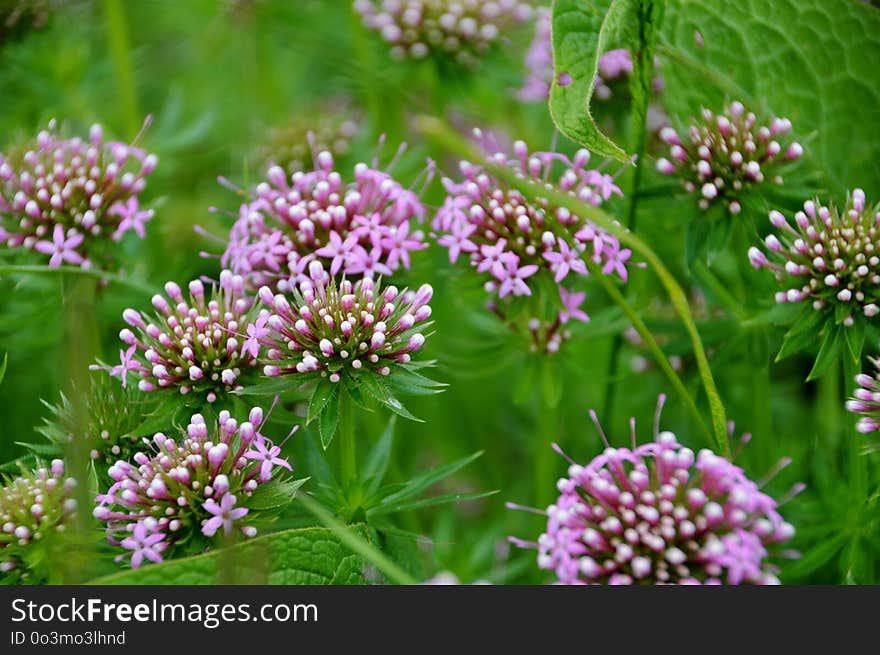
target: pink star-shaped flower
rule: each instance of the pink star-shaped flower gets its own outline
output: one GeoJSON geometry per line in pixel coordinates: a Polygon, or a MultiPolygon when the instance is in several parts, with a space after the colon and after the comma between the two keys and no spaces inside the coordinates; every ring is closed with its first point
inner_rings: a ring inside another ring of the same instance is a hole
{"type": "Polygon", "coordinates": [[[123,234],[129,230],[134,230],[138,237],[142,239],[145,237],[145,223],[151,219],[154,214],[152,210],[140,211],[137,197],[132,196],[125,203],[119,202],[114,203],[109,209],[108,214],[118,216],[122,219],[113,235],[113,239],[119,239],[123,234]]]}
{"type": "Polygon", "coordinates": [[[411,265],[409,252],[426,248],[429,245],[420,241],[420,240],[409,238],[409,221],[405,221],[397,226],[389,229],[389,234],[381,240],[381,246],[387,250],[387,265],[393,270],[398,268],[398,262],[402,262],[404,267],[408,269],[411,265]]]}
{"type": "Polygon", "coordinates": [[[583,275],[587,275],[588,271],[584,262],[580,257],[580,253],[575,249],[571,249],[565,240],[560,239],[557,241],[560,252],[548,251],[543,254],[543,257],[552,264],[555,271],[555,280],[558,284],[567,276],[570,270],[572,270],[583,275]]]}
{"type": "Polygon", "coordinates": [[[326,245],[315,251],[316,256],[327,258],[332,258],[330,269],[331,275],[335,276],[346,261],[352,258],[362,257],[361,252],[365,252],[358,242],[360,237],[352,232],[344,241],[337,231],[331,230],[328,235],[328,241],[326,245]]]}
{"type": "Polygon", "coordinates": [[[502,278],[505,274],[505,263],[503,257],[505,255],[506,239],[499,239],[494,246],[484,245],[480,246],[480,253],[482,258],[477,265],[477,270],[480,272],[490,271],[495,277],[502,278]]]}
{"type": "Polygon", "coordinates": [[[476,226],[470,223],[463,221],[455,221],[450,225],[451,230],[451,234],[445,234],[438,239],[438,244],[449,249],[449,262],[454,264],[461,252],[471,253],[477,251],[477,245],[470,241],[468,237],[476,231],[476,226]]]}
{"type": "Polygon", "coordinates": [[[585,322],[590,320],[588,315],[579,308],[585,300],[586,293],[570,291],[560,286],[559,291],[563,306],[563,310],[559,312],[559,319],[561,323],[566,323],[571,319],[576,319],[585,322]]]}
{"type": "Polygon", "coordinates": [[[361,274],[366,278],[372,279],[377,273],[383,275],[392,275],[392,270],[385,264],[379,261],[383,253],[381,247],[374,247],[368,255],[365,251],[361,256],[356,259],[350,259],[345,272],[352,274],[361,274]]]}
{"type": "Polygon", "coordinates": [[[527,265],[522,267],[518,267],[519,257],[512,253],[506,253],[504,260],[504,268],[502,272],[502,276],[496,276],[501,280],[501,284],[499,288],[499,297],[503,298],[510,293],[516,296],[526,295],[530,297],[531,291],[524,280],[537,272],[539,268],[537,265],[527,265]]]}
{"type": "Polygon", "coordinates": [[[111,377],[120,377],[122,381],[122,387],[126,389],[127,383],[127,375],[128,371],[137,371],[141,369],[141,363],[132,358],[137,347],[134,343],[125,351],[120,350],[120,364],[111,368],[109,372],[111,377]]]}
{"type": "Polygon", "coordinates": [[[161,553],[164,549],[165,544],[163,542],[165,534],[161,532],[149,534],[146,527],[143,522],[138,522],[134,527],[132,536],[124,539],[119,544],[125,548],[133,551],[131,558],[131,564],[133,568],[138,568],[145,557],[151,561],[158,563],[162,561],[161,553]]]}
{"type": "Polygon", "coordinates": [[[246,326],[247,338],[242,346],[241,357],[244,357],[246,353],[255,360],[258,357],[260,349],[260,340],[265,337],[270,333],[269,329],[265,327],[269,317],[269,313],[263,311],[257,318],[255,322],[246,326]]]}
{"type": "Polygon", "coordinates": [[[260,467],[260,482],[264,482],[271,479],[272,471],[273,466],[280,466],[289,470],[293,469],[287,460],[279,456],[281,452],[281,448],[275,445],[270,441],[261,435],[256,439],[253,443],[253,450],[245,451],[244,456],[248,459],[252,459],[261,462],[260,467]]]}
{"type": "Polygon", "coordinates": [[[40,241],[35,244],[35,249],[44,254],[51,255],[48,267],[55,268],[59,267],[65,261],[75,264],[82,264],[84,260],[82,256],[75,250],[83,241],[83,235],[77,233],[69,237],[65,237],[65,230],[60,224],[56,224],[53,234],[53,239],[51,242],[47,241],[40,241]]]}
{"type": "Polygon", "coordinates": [[[202,533],[208,537],[213,537],[221,527],[227,537],[231,535],[234,526],[234,522],[248,514],[249,508],[235,508],[236,499],[235,496],[229,493],[225,493],[222,497],[219,504],[213,499],[209,499],[201,506],[213,516],[205,522],[202,528],[202,533]]]}

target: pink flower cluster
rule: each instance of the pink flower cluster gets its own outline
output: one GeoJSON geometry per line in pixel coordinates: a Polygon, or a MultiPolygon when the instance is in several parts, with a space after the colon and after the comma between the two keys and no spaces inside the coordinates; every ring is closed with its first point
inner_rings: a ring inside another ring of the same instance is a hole
{"type": "Polygon", "coordinates": [[[315,374],[328,377],[331,382],[339,382],[343,377],[366,372],[389,376],[392,366],[409,363],[412,353],[423,347],[426,337],[423,331],[431,314],[432,286],[425,284],[415,292],[407,290],[401,292],[394,286],[382,288],[370,278],[364,278],[354,283],[346,279],[337,284],[334,277],[328,275],[319,262],[312,262],[309,269],[310,279],[304,280],[291,293],[291,301],[284,294],[273,295],[268,286],[260,289],[259,298],[273,313],[261,316],[257,325],[265,326],[259,343],[267,348],[267,358],[270,363],[263,368],[266,376],[315,374]]]}
{"type": "Polygon", "coordinates": [[[129,371],[140,378],[138,386],[141,391],[150,392],[160,389],[177,388],[181,394],[205,394],[208,402],[215,402],[218,393],[241,388],[238,380],[244,370],[255,367],[258,352],[241,340],[245,334],[249,337],[257,329],[250,317],[252,300],[244,294],[244,279],[225,269],[220,276],[219,284],[208,291],[200,280],[189,282],[187,299],[177,283],[169,282],[165,285],[166,296],[156,294],[151,300],[156,311],[154,318],[133,309],[125,309],[123,319],[133,329],[125,328],[119,334],[127,349],[120,352],[120,365],[108,369],[111,375],[120,377],[125,387],[129,371]]]}
{"type": "MultiPolygon", "coordinates": [[[[587,264],[582,259],[584,253],[600,266],[603,274],[616,274],[625,281],[629,275],[626,267],[632,251],[620,247],[618,240],[585,219],[571,213],[567,208],[553,205],[546,200],[533,202],[482,166],[462,160],[459,166],[463,179],[460,183],[444,177],[443,182],[448,196],[434,218],[432,226],[439,234],[438,243],[448,249],[450,261],[454,263],[462,253],[468,257],[472,266],[490,278],[484,287],[500,297],[532,295],[528,279],[543,269],[552,275],[559,285],[571,274],[588,276],[587,264]]],[[[592,205],[599,205],[615,194],[623,196],[612,176],[587,167],[591,153],[581,149],[571,159],[559,153],[539,152],[529,153],[525,142],[517,141],[514,145],[514,159],[501,152],[491,155],[490,162],[510,167],[519,174],[542,184],[553,184],[556,188],[592,205]],[[559,161],[565,169],[553,182],[553,166],[559,161]]]]}
{"type": "Polygon", "coordinates": [[[772,584],[778,582],[768,561],[768,547],[791,538],[795,530],[778,515],[777,503],[745,475],[741,468],[705,449],[696,454],[677,442],[675,435],[664,431],[653,442],[632,448],[608,448],[584,467],[572,462],[567,476],[558,481],[559,499],[547,508],[547,529],[535,545],[513,540],[518,545],[537,547],[539,568],[554,572],[562,584],[772,584]]]}
{"type": "Polygon", "coordinates": [[[362,17],[365,26],[379,33],[390,46],[392,56],[397,59],[411,58],[422,59],[430,55],[444,55],[452,57],[461,65],[472,67],[507,30],[528,20],[533,12],[531,5],[523,0],[355,0],[354,8],[362,17]]]}
{"type": "Polygon", "coordinates": [[[841,306],[847,310],[842,324],[851,326],[858,314],[870,319],[880,313],[880,207],[867,205],[864,191],[856,188],[850,195],[845,209],[841,212],[833,206],[822,206],[813,201],[805,201],[803,210],[795,213],[793,226],[780,211],[772,210],[769,215],[771,224],[779,231],[765,238],[765,252],[755,247],[749,249],[748,256],[753,266],[772,270],[780,284],[790,288],[776,294],[777,303],[811,302],[814,309],[818,311],[841,306]]]}
{"type": "Polygon", "coordinates": [[[243,276],[254,289],[266,284],[283,292],[305,277],[309,263],[317,260],[326,261],[333,276],[339,273],[370,278],[376,275],[390,275],[400,267],[410,267],[410,252],[425,248],[417,222],[424,216],[425,210],[417,195],[404,187],[387,173],[360,163],[354,169],[354,182],[346,183],[339,172],[335,171],[333,157],[326,150],[316,157],[316,171],[296,172],[289,178],[279,166],[270,167],[267,180],[257,186],[255,200],[241,207],[240,216],[232,228],[227,248],[221,259],[222,265],[243,276]]]}
{"type": "Polygon", "coordinates": [[[874,376],[862,373],[854,377],[858,387],[854,392],[853,398],[846,402],[847,411],[862,415],[857,424],[856,429],[860,432],[865,434],[880,431],[880,359],[872,359],[871,361],[875,369],[874,376]]]}
{"type": "MultiPolygon", "coordinates": [[[[550,8],[541,7],[536,11],[535,35],[525,57],[526,78],[522,87],[519,91],[519,97],[526,101],[546,101],[549,95],[554,75],[554,68],[552,46],[552,24],[550,8]]],[[[630,53],[625,49],[614,49],[602,55],[598,63],[599,73],[596,78],[594,96],[600,100],[608,100],[613,93],[607,82],[632,73],[633,65],[630,53]]]]}
{"type": "Polygon", "coordinates": [[[732,215],[742,211],[740,199],[747,189],[768,180],[776,184],[783,184],[778,170],[787,163],[800,158],[803,153],[802,145],[786,137],[791,130],[791,121],[785,118],[773,118],[768,125],[760,125],[755,114],[747,111],[741,102],[733,102],[717,115],[709,109],[703,109],[700,122],[690,125],[684,139],[670,126],[661,130],[660,137],[670,148],[670,157],[657,160],[657,168],[662,174],[680,177],[686,192],[699,194],[699,207],[706,211],[714,202],[725,202],[732,215]]]}
{"type": "Polygon", "coordinates": [[[130,564],[136,569],[146,560],[161,562],[165,552],[179,546],[194,550],[201,544],[206,544],[220,532],[228,539],[237,531],[248,537],[256,536],[257,530],[252,524],[258,519],[259,510],[248,506],[248,500],[261,484],[269,483],[278,469],[291,470],[291,465],[280,454],[280,447],[258,432],[264,419],[262,409],[253,408],[247,420],[240,424],[225,410],[220,412],[218,425],[209,426],[202,415],[193,415],[186,429],[186,436],[178,441],[158,432],[150,443],[151,451],[134,454],[133,463],[118,461],[107,471],[113,482],[107,492],[97,496],[94,517],[106,522],[109,541],[130,551],[130,564]]]}
{"type": "Polygon", "coordinates": [[[85,267],[101,265],[108,254],[108,243],[118,241],[131,230],[143,239],[145,232],[145,223],[153,217],[153,211],[140,209],[138,196],[146,187],[146,178],[156,167],[158,158],[138,147],[118,142],[106,142],[100,125],[93,125],[87,141],[78,137],[63,139],[56,133],[54,119],[21,154],[0,155],[0,244],[38,252],[47,257],[50,267],[58,267],[65,263],[85,267]]]}
{"type": "Polygon", "coordinates": [[[37,584],[46,582],[38,571],[47,567],[43,557],[34,556],[32,547],[49,541],[54,533],[64,532],[76,509],[76,500],[71,496],[77,482],[72,478],[65,478],[63,460],[55,459],[48,468],[41,467],[34,471],[26,471],[20,476],[5,480],[0,490],[0,582],[16,584],[25,583],[37,584]]]}

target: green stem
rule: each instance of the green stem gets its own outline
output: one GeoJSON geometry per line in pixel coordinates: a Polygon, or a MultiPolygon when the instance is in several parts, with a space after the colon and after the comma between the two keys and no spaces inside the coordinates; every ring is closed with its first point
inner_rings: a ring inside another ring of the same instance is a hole
{"type": "Polygon", "coordinates": [[[147,283],[97,269],[86,269],[78,267],[60,267],[50,268],[46,266],[32,265],[6,265],[0,267],[0,275],[21,274],[43,274],[69,276],[87,276],[115,283],[141,293],[152,295],[158,290],[147,283]]]}
{"type": "Polygon", "coordinates": [[[305,493],[297,495],[296,500],[300,503],[333,533],[342,543],[374,566],[393,583],[401,585],[414,585],[418,582],[404,570],[371,544],[357,535],[350,527],[343,524],[321,505],[305,493]]]}
{"type": "MultiPolygon", "coordinates": [[[[556,460],[556,455],[551,446],[552,441],[559,441],[557,417],[558,413],[539,399],[535,404],[538,411],[537,423],[538,427],[537,437],[534,441],[535,449],[533,455],[535,463],[535,499],[538,507],[545,507],[553,501],[556,489],[554,483],[554,464],[556,460]]],[[[538,392],[539,396],[544,395],[538,392]]]]}
{"type": "MultiPolygon", "coordinates": [[[[339,422],[338,429],[339,433],[340,465],[341,474],[340,482],[345,490],[352,491],[357,482],[357,461],[352,401],[348,394],[341,390],[339,413],[339,422]]],[[[352,506],[352,510],[357,508],[352,506]]]]}
{"type": "Polygon", "coordinates": [[[130,55],[130,45],[123,3],[119,0],[104,0],[104,5],[107,35],[118,82],[121,106],[127,132],[132,135],[137,133],[141,123],[132,65],[130,55]]]}
{"type": "Polygon", "coordinates": [[[90,381],[88,367],[97,351],[97,329],[94,321],[95,309],[95,286],[82,278],[62,276],[60,281],[62,292],[63,329],[62,344],[64,355],[65,391],[72,408],[74,438],[65,445],[65,460],[68,474],[79,482],[74,492],[78,508],[71,530],[65,533],[67,556],[64,561],[63,572],[64,582],[69,584],[82,582],[94,576],[94,527],[91,513],[88,509],[94,492],[88,485],[90,465],[88,436],[90,423],[88,396],[90,381]]]}
{"type": "Polygon", "coordinates": [[[713,443],[712,434],[699,411],[691,394],[687,389],[681,378],[675,371],[662,349],[647,326],[635,310],[626,300],[613,281],[606,276],[598,274],[594,276],[601,281],[604,289],[614,302],[620,306],[646,345],[653,356],[655,361],[667,377],[675,390],[681,398],[695,422],[703,432],[709,443],[713,443]]]}
{"type": "MultiPolygon", "coordinates": [[[[660,280],[684,326],[691,342],[703,387],[707,397],[711,414],[715,445],[723,456],[730,456],[726,413],[709,366],[708,359],[683,289],[656,253],[639,237],[618,224],[611,216],[601,209],[582,202],[570,194],[526,179],[508,167],[486,162],[484,167],[529,198],[539,198],[555,205],[569,209],[573,214],[589,220],[601,229],[618,238],[621,244],[627,246],[639,255],[660,280]]],[[[417,125],[421,132],[437,140],[447,148],[473,161],[481,161],[485,159],[468,141],[445,125],[437,118],[422,116],[417,119],[417,125]]],[[[563,228],[552,223],[547,226],[561,232],[563,228]]]]}

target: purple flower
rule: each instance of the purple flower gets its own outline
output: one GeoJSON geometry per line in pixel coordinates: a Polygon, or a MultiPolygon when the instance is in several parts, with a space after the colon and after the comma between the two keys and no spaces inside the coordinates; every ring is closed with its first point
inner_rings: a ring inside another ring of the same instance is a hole
{"type": "Polygon", "coordinates": [[[524,280],[533,275],[538,271],[538,266],[534,265],[518,266],[519,257],[512,253],[506,253],[504,260],[504,267],[501,271],[501,275],[496,275],[501,283],[499,289],[499,297],[502,298],[511,293],[516,296],[531,295],[531,291],[524,280]]]}
{"type": "Polygon", "coordinates": [[[202,533],[208,537],[213,537],[216,532],[222,527],[226,537],[231,536],[235,521],[239,520],[248,514],[249,510],[243,507],[237,508],[235,506],[236,500],[235,496],[229,493],[224,493],[219,504],[213,499],[209,499],[201,506],[213,516],[203,524],[202,533]]]}
{"type": "Polygon", "coordinates": [[[855,381],[858,386],[855,390],[851,399],[847,401],[846,406],[848,411],[861,415],[856,427],[860,433],[867,434],[880,430],[880,359],[870,359],[875,371],[873,376],[863,373],[856,376],[855,381]]]}
{"type": "Polygon", "coordinates": [[[164,549],[165,544],[163,542],[165,534],[161,532],[150,533],[147,528],[144,522],[138,522],[133,526],[132,536],[122,539],[120,543],[122,547],[133,551],[131,557],[130,563],[133,568],[139,568],[145,557],[151,561],[157,563],[162,561],[161,553],[164,549]]]}
{"type": "Polygon", "coordinates": [[[65,467],[63,460],[55,459],[47,466],[40,465],[34,470],[22,469],[20,475],[0,478],[0,544],[0,577],[4,584],[47,584],[53,562],[47,562],[45,556],[46,548],[63,547],[65,543],[56,541],[71,524],[76,512],[76,501],[72,494],[77,484],[74,479],[64,475],[65,467]]]}
{"type": "Polygon", "coordinates": [[[64,139],[57,134],[54,120],[32,142],[8,155],[0,154],[0,243],[12,248],[22,247],[50,256],[49,267],[60,267],[64,262],[85,267],[105,264],[107,241],[118,241],[127,231],[135,231],[140,237],[144,237],[144,224],[152,215],[152,211],[140,211],[137,197],[146,187],[146,178],[156,168],[157,158],[138,148],[117,142],[104,142],[101,126],[92,126],[88,140],[77,137],[64,139]]]}
{"type": "MultiPolygon", "coordinates": [[[[589,255],[606,274],[616,274],[625,280],[627,276],[626,263],[631,251],[621,249],[617,239],[583,218],[572,214],[567,208],[550,204],[545,200],[533,201],[525,198],[520,192],[479,165],[464,160],[459,166],[463,181],[443,178],[447,199],[434,217],[432,226],[438,235],[438,244],[448,248],[453,263],[462,251],[470,254],[470,263],[480,273],[488,273],[502,284],[491,281],[486,286],[501,297],[508,295],[532,295],[525,279],[545,269],[560,283],[572,272],[584,276],[589,275],[584,256],[589,246],[593,250],[589,255]],[[510,257],[516,257],[517,270],[524,266],[525,273],[511,275],[510,257]]],[[[587,168],[591,153],[585,150],[578,151],[571,159],[559,153],[529,152],[525,143],[518,141],[513,145],[514,157],[498,151],[486,158],[493,163],[507,165],[528,180],[551,185],[588,203],[598,205],[620,191],[612,176],[587,168]],[[565,167],[560,173],[554,166],[560,163],[565,167]]]]}
{"type": "Polygon", "coordinates": [[[127,383],[127,375],[129,371],[139,371],[142,365],[136,360],[132,358],[137,348],[137,344],[132,344],[126,351],[120,350],[120,364],[111,368],[109,372],[111,377],[119,377],[122,382],[122,387],[126,389],[127,383]]]}
{"type": "Polygon", "coordinates": [[[362,163],[354,167],[354,182],[346,183],[339,172],[335,171],[333,157],[326,150],[315,157],[316,168],[308,172],[297,171],[290,177],[277,165],[269,169],[266,180],[257,186],[253,198],[240,209],[239,217],[231,229],[226,250],[221,258],[222,265],[245,277],[249,286],[254,289],[267,285],[278,291],[287,291],[306,277],[305,271],[309,263],[317,258],[327,262],[331,275],[391,275],[402,266],[408,268],[411,264],[410,253],[425,248],[422,231],[412,229],[425,212],[417,195],[404,187],[386,172],[377,170],[362,163]]]}
{"type": "Polygon", "coordinates": [[[264,439],[258,439],[253,442],[253,449],[245,452],[244,457],[261,462],[260,469],[259,481],[263,482],[267,481],[271,478],[273,466],[278,466],[292,470],[291,466],[286,459],[280,458],[281,448],[272,444],[264,439]]]}
{"type": "MultiPolygon", "coordinates": [[[[572,250],[566,242],[561,239],[557,239],[558,252],[550,250],[544,252],[543,257],[552,264],[555,271],[555,276],[554,280],[558,283],[562,281],[568,274],[570,269],[582,275],[588,275],[588,271],[585,263],[581,257],[579,252],[572,250]]],[[[624,275],[620,276],[625,280],[626,278],[626,272],[624,268],[624,275]]],[[[608,273],[603,270],[603,273],[608,273]]]]}
{"type": "Polygon", "coordinates": [[[665,175],[674,175],[679,177],[685,190],[698,196],[698,206],[705,211],[714,203],[724,202],[731,214],[739,214],[742,209],[740,198],[748,188],[769,181],[778,185],[783,183],[778,169],[802,154],[802,147],[786,136],[791,131],[791,121],[783,118],[772,118],[767,125],[759,124],[756,114],[746,111],[742,103],[733,102],[718,114],[704,108],[699,118],[687,130],[685,139],[681,137],[672,127],[661,129],[660,137],[670,147],[669,157],[657,160],[657,169],[665,175]]]}
{"type": "Polygon", "coordinates": [[[194,414],[182,435],[174,440],[159,432],[150,441],[148,450],[134,454],[132,463],[119,460],[108,469],[111,486],[96,498],[95,518],[106,523],[107,538],[113,544],[133,551],[132,566],[139,567],[144,557],[152,561],[160,561],[159,553],[174,554],[214,536],[221,528],[228,538],[236,528],[247,537],[255,536],[257,529],[242,522],[244,516],[258,520],[262,506],[248,507],[249,500],[261,484],[269,484],[276,467],[291,470],[291,465],[281,455],[281,449],[259,432],[265,416],[260,408],[250,410],[248,421],[237,422],[226,409],[219,412],[216,423],[209,425],[201,414],[194,414]],[[260,452],[262,457],[254,458],[250,452],[260,452]]]}
{"type": "Polygon", "coordinates": [[[209,402],[215,402],[217,394],[241,388],[239,377],[254,370],[259,349],[259,339],[265,336],[266,318],[258,316],[253,324],[252,300],[245,296],[243,278],[226,270],[221,272],[219,284],[207,291],[200,280],[193,280],[188,284],[189,297],[185,298],[179,285],[169,281],[165,286],[165,296],[156,294],[152,299],[155,312],[153,316],[128,308],[122,317],[130,327],[120,331],[120,338],[129,347],[124,356],[121,366],[110,369],[110,374],[126,378],[123,369],[137,372],[140,377],[138,387],[141,391],[150,392],[162,389],[176,389],[180,394],[203,393],[209,402]],[[238,344],[243,332],[247,335],[244,345],[238,344]]]}
{"type": "Polygon", "coordinates": [[[51,255],[49,263],[49,267],[54,268],[60,267],[64,261],[76,264],[81,264],[84,260],[82,256],[75,249],[82,244],[84,239],[83,235],[77,233],[65,238],[65,231],[61,224],[56,224],[54,229],[52,241],[38,241],[34,246],[36,250],[42,253],[51,255]]]}
{"type": "Polygon", "coordinates": [[[730,461],[705,449],[696,453],[680,444],[671,432],[659,432],[650,443],[630,448],[607,446],[603,452],[583,467],[572,461],[566,476],[558,481],[559,498],[543,512],[547,517],[547,530],[533,543],[510,539],[517,545],[538,549],[538,567],[553,572],[562,584],[778,584],[773,566],[769,562],[768,548],[790,539],[795,529],[778,514],[777,503],[730,461]]]}
{"type": "Polygon", "coordinates": [[[313,261],[309,268],[310,278],[302,281],[288,296],[273,293],[268,287],[261,288],[258,296],[272,313],[268,320],[270,332],[260,343],[266,351],[268,364],[263,369],[268,376],[317,374],[337,383],[343,375],[360,374],[370,371],[380,375],[390,375],[393,366],[410,362],[411,354],[422,347],[426,338],[422,331],[431,313],[429,302],[433,292],[431,285],[424,285],[416,292],[405,290],[401,292],[394,286],[382,288],[368,276],[354,283],[346,279],[339,282],[327,275],[319,261],[313,261]]]}
{"type": "Polygon", "coordinates": [[[880,231],[880,206],[866,205],[864,191],[856,188],[850,195],[844,209],[840,211],[834,206],[823,206],[817,201],[805,201],[802,211],[796,212],[791,223],[780,211],[770,211],[770,222],[778,232],[767,236],[764,243],[765,251],[752,247],[747,255],[755,268],[766,268],[773,272],[782,289],[775,295],[778,303],[809,302],[816,311],[833,313],[835,321],[849,327],[857,320],[871,321],[880,311],[880,231]]]}
{"type": "Polygon", "coordinates": [[[265,327],[269,316],[268,312],[261,312],[254,323],[248,325],[246,330],[247,338],[243,344],[240,356],[243,357],[247,354],[251,359],[258,359],[260,348],[260,340],[267,336],[271,330],[265,327]]]}
{"type": "Polygon", "coordinates": [[[422,59],[430,55],[449,57],[462,66],[471,67],[507,31],[529,19],[533,8],[524,0],[505,0],[501,2],[462,2],[454,0],[402,0],[391,2],[376,0],[355,0],[354,8],[361,16],[366,27],[379,33],[384,41],[389,44],[392,57],[399,59],[409,58],[422,59]]]}
{"type": "Polygon", "coordinates": [[[579,308],[584,302],[586,293],[570,291],[560,286],[559,291],[563,306],[563,310],[559,312],[559,319],[561,323],[567,323],[571,318],[585,322],[589,322],[589,316],[579,308]]]}

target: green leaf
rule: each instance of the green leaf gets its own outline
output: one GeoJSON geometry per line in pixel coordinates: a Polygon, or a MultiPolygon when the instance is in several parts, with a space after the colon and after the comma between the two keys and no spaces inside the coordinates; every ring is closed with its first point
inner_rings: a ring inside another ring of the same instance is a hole
{"type": "Polygon", "coordinates": [[[452,503],[463,502],[469,500],[474,500],[483,498],[497,494],[498,490],[493,491],[470,493],[453,493],[429,497],[413,501],[395,504],[391,504],[383,503],[368,511],[368,517],[379,516],[387,514],[452,503]]]}
{"type": "Polygon", "coordinates": [[[824,314],[816,311],[811,307],[806,307],[790,329],[784,336],[782,345],[774,361],[778,362],[794,354],[805,350],[815,343],[817,333],[821,331],[825,318],[824,314]]]}
{"type": "Polygon", "coordinates": [[[295,388],[307,380],[301,376],[297,376],[297,381],[295,384],[285,376],[280,377],[269,379],[258,383],[246,386],[233,392],[239,396],[263,395],[268,396],[277,395],[295,388]]]}
{"type": "Polygon", "coordinates": [[[860,364],[862,351],[865,341],[865,324],[863,320],[857,319],[850,327],[844,327],[843,331],[847,347],[847,354],[851,359],[854,364],[860,364]]]}
{"type": "Polygon", "coordinates": [[[395,504],[403,500],[414,497],[437,482],[450,476],[477,459],[482,455],[484,451],[479,451],[471,455],[428,471],[414,477],[399,490],[385,497],[380,505],[395,504]]]}
{"type": "Polygon", "coordinates": [[[337,387],[331,397],[326,401],[321,410],[319,416],[319,432],[323,448],[326,450],[329,446],[335,434],[339,420],[340,392],[337,387]]]}
{"type": "Polygon", "coordinates": [[[147,414],[144,420],[128,433],[123,436],[130,437],[151,436],[157,432],[170,429],[174,424],[174,420],[176,415],[183,406],[182,398],[179,393],[167,397],[151,412],[147,414]]]}
{"type": "Polygon", "coordinates": [[[309,478],[305,478],[297,480],[274,480],[267,484],[262,484],[257,487],[247,501],[248,507],[254,510],[267,510],[281,507],[291,502],[295,497],[298,490],[309,478]]]}
{"type": "Polygon", "coordinates": [[[562,372],[555,359],[551,357],[544,357],[541,367],[541,390],[543,401],[546,407],[553,408],[557,407],[562,397],[563,387],[562,372]]]}
{"type": "Polygon", "coordinates": [[[615,38],[619,39],[622,32],[627,31],[633,34],[632,26],[636,19],[636,0],[555,0],[552,12],[552,40],[554,63],[554,77],[550,94],[550,111],[556,125],[565,136],[596,154],[615,158],[621,161],[628,161],[627,153],[598,129],[590,111],[590,103],[595,89],[599,58],[607,51],[615,38]]]}
{"type": "Polygon", "coordinates": [[[368,485],[365,491],[365,496],[370,496],[377,490],[383,479],[387,470],[390,459],[391,449],[393,444],[394,430],[396,422],[396,417],[392,416],[376,444],[372,449],[367,459],[362,466],[361,475],[362,480],[368,481],[368,485]]]}
{"type": "MultiPolygon", "coordinates": [[[[219,583],[293,585],[363,584],[363,560],[340,543],[331,530],[324,528],[299,528],[255,538],[239,545],[196,556],[172,560],[158,564],[147,564],[141,568],[118,573],[93,580],[90,584],[107,585],[210,585],[219,583]]],[[[362,536],[366,533],[364,526],[357,526],[354,530],[362,536]]]]}
{"type": "Polygon", "coordinates": [[[322,379],[315,387],[312,393],[309,404],[306,422],[308,424],[317,419],[325,407],[338,392],[339,388],[339,383],[333,383],[326,379],[322,379]]]}
{"type": "Polygon", "coordinates": [[[864,2],[817,0],[740,0],[669,0],[661,36],[665,46],[660,53],[665,88],[663,99],[671,116],[683,122],[698,113],[701,106],[719,110],[725,101],[737,99],[791,119],[796,138],[811,137],[804,154],[824,175],[823,185],[838,195],[851,188],[877,189],[880,185],[880,144],[876,137],[876,127],[880,122],[880,11],[864,2]],[[695,31],[700,33],[702,46],[695,40],[695,31]]]}
{"type": "Polygon", "coordinates": [[[813,367],[808,376],[806,381],[810,381],[818,378],[828,369],[838,356],[841,348],[841,341],[845,338],[841,333],[842,327],[837,325],[829,325],[826,330],[821,346],[813,367]]]}
{"type": "Polygon", "coordinates": [[[383,405],[395,413],[405,418],[418,422],[423,422],[423,420],[418,418],[408,411],[405,407],[391,392],[387,385],[374,374],[368,373],[359,377],[359,387],[365,391],[383,405]]]}
{"type": "Polygon", "coordinates": [[[5,353],[3,359],[2,364],[0,364],[0,384],[3,380],[7,369],[8,359],[8,353],[5,353]]]}

